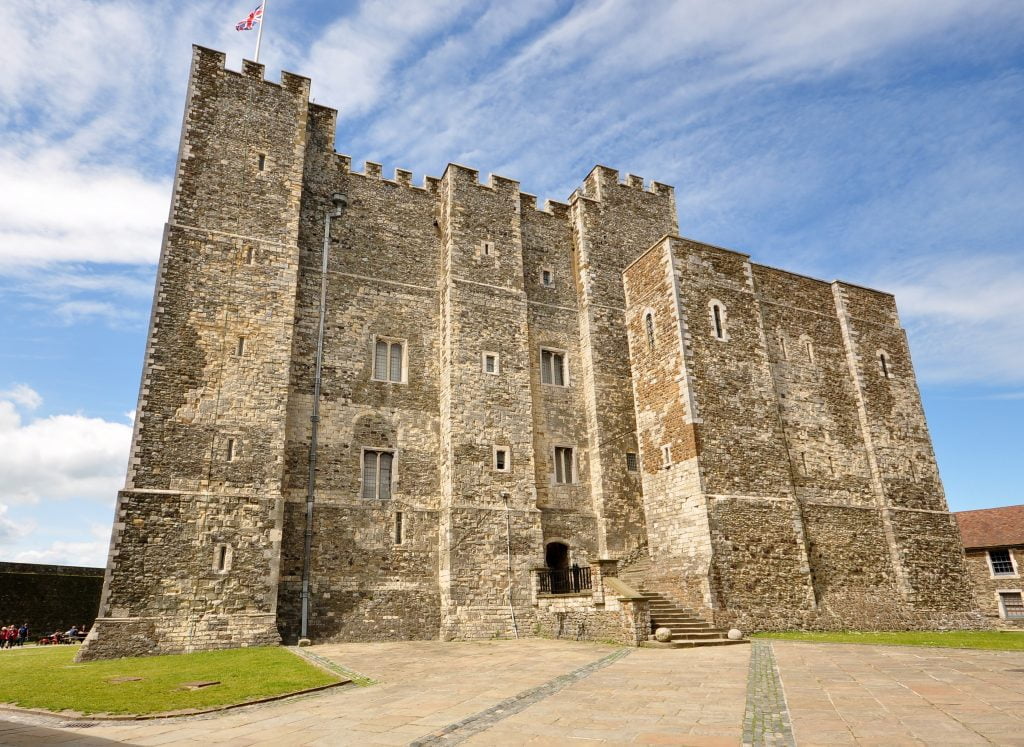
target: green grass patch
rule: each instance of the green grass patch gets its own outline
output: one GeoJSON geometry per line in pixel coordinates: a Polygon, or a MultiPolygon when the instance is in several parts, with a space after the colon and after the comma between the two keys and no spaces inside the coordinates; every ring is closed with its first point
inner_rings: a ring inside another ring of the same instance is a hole
{"type": "Polygon", "coordinates": [[[268,647],[223,650],[186,654],[77,663],[73,661],[79,646],[57,646],[0,652],[0,702],[55,711],[70,710],[85,714],[148,714],[187,709],[202,709],[244,702],[330,684],[339,679],[282,648],[268,647]],[[183,689],[183,683],[218,680],[219,684],[195,690],[183,689]],[[120,678],[141,678],[137,680],[116,681],[120,678]]]}
{"type": "Polygon", "coordinates": [[[752,634],[752,638],[764,638],[825,643],[845,643],[959,648],[1024,651],[1024,632],[976,631],[912,631],[890,632],[814,632],[789,631],[785,632],[769,632],[752,634]]]}

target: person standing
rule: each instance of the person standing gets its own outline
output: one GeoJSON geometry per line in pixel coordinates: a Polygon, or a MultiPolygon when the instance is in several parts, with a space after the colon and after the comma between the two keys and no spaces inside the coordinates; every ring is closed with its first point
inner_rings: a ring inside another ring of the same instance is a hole
{"type": "Polygon", "coordinates": [[[25,621],[22,626],[18,630],[17,646],[22,647],[28,635],[28,625],[25,621]]]}

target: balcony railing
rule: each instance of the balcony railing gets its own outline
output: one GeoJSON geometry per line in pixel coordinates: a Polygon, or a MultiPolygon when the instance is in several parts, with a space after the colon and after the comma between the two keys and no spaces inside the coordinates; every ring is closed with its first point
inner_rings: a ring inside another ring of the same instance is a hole
{"type": "Polygon", "coordinates": [[[539,592],[543,594],[570,594],[592,590],[591,570],[589,566],[580,567],[575,565],[570,568],[561,570],[549,569],[538,570],[539,592]]]}

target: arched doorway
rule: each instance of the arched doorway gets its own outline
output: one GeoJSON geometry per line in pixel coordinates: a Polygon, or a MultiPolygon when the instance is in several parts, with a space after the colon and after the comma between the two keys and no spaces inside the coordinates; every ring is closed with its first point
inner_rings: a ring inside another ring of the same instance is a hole
{"type": "Polygon", "coordinates": [[[546,545],[545,552],[545,564],[549,569],[556,570],[567,570],[569,567],[569,547],[565,543],[559,542],[551,542],[546,545]]]}

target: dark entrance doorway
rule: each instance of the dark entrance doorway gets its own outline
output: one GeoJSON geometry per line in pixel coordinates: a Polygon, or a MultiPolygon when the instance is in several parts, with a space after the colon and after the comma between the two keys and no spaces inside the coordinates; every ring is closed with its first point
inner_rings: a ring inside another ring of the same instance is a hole
{"type": "Polygon", "coordinates": [[[569,566],[569,549],[566,544],[559,542],[551,542],[546,545],[545,556],[545,564],[549,569],[558,570],[566,570],[569,566]]]}

